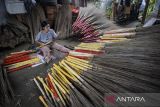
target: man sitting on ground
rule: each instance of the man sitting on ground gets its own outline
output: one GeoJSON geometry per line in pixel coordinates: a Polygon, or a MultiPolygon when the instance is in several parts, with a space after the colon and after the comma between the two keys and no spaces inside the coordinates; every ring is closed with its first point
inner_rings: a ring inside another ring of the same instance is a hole
{"type": "Polygon", "coordinates": [[[41,50],[46,61],[48,63],[53,57],[50,52],[51,52],[52,49],[55,49],[65,53],[68,53],[70,50],[67,48],[66,48],[63,46],[55,42],[55,40],[57,37],[57,35],[53,29],[50,29],[50,25],[46,22],[48,21],[43,21],[41,24],[42,30],[37,34],[39,35],[37,35],[35,40],[38,45],[42,47],[41,50]]]}

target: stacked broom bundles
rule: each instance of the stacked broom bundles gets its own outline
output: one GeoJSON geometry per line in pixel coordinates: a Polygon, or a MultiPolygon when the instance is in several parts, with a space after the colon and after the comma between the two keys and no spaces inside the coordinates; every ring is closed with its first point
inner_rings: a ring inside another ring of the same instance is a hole
{"type": "MultiPolygon", "coordinates": [[[[122,30],[109,31],[103,36],[110,37],[118,38],[122,37],[133,38],[128,42],[118,42],[115,44],[110,44],[105,47],[105,49],[108,53],[93,59],[94,64],[99,65],[99,66],[104,68],[106,70],[100,73],[102,77],[106,78],[105,83],[109,85],[105,88],[113,92],[130,92],[155,93],[159,93],[160,91],[160,80],[159,76],[160,76],[159,72],[160,70],[159,66],[160,60],[160,38],[159,34],[160,34],[159,28],[160,30],[160,25],[159,25],[147,28],[135,29],[136,30],[130,29],[130,31],[122,30]],[[134,33],[130,36],[123,35],[128,33],[134,33]],[[104,77],[104,72],[106,72],[106,73],[104,77]]],[[[93,79],[97,77],[96,72],[94,77],[93,75],[93,79]]],[[[103,81],[101,84],[104,83],[103,81]]]]}
{"type": "MultiPolygon", "coordinates": [[[[101,55],[105,53],[104,49],[105,43],[98,42],[94,42],[92,43],[82,43],[75,47],[75,49],[69,53],[69,55],[55,65],[54,63],[52,68],[47,71],[49,71],[46,78],[42,78],[38,76],[34,79],[35,82],[42,95],[43,96],[39,96],[40,101],[42,102],[45,107],[53,106],[54,107],[66,107],[71,105],[71,107],[102,107],[104,104],[104,94],[109,91],[106,89],[108,83],[101,82],[106,80],[106,76],[105,78],[106,73],[100,74],[102,73],[104,69],[100,67],[98,67],[93,63],[91,63],[91,58],[92,60],[94,56],[98,56],[101,55]],[[99,75],[96,78],[95,75],[99,75]],[[102,75],[105,74],[104,76],[102,75]]],[[[108,43],[109,40],[105,42],[108,43]]]]}
{"type": "Polygon", "coordinates": [[[35,82],[42,94],[39,98],[41,100],[45,107],[51,106],[56,107],[64,107],[68,106],[75,107],[102,107],[104,104],[104,100],[103,100],[105,93],[119,92],[123,93],[140,92],[150,92],[154,93],[156,92],[160,92],[159,74],[160,68],[159,69],[160,55],[160,39],[159,35],[160,31],[158,31],[160,26],[154,26],[154,27],[139,29],[137,33],[132,30],[131,32],[121,30],[121,32],[118,30],[112,33],[106,33],[104,36],[100,37],[106,40],[104,41],[99,41],[96,43],[83,43],[76,47],[74,51],[70,53],[67,57],[56,64],[53,64],[53,67],[49,71],[46,78],[44,79],[38,76],[39,77],[33,78],[35,82]],[[95,50],[105,49],[107,52],[105,54],[103,50],[103,56],[96,53],[90,53],[90,49],[94,50],[93,47],[97,47],[95,50]],[[89,52],[83,51],[78,51],[78,53],[74,53],[78,48],[89,50],[89,52]],[[154,31],[148,31],[147,30],[148,34],[142,32],[148,29],[152,29],[154,31]],[[118,41],[112,41],[116,39],[118,41]],[[87,54],[93,54],[91,56],[87,54]],[[106,46],[103,44],[107,44],[106,46]]]}
{"type": "Polygon", "coordinates": [[[92,85],[87,82],[87,78],[82,76],[81,74],[87,70],[96,69],[93,65],[89,63],[91,58],[95,55],[99,55],[103,53],[105,53],[101,50],[104,46],[104,43],[82,43],[76,47],[74,51],[71,51],[67,57],[56,64],[53,64],[53,66],[49,71],[46,78],[44,79],[38,76],[39,77],[34,78],[34,80],[39,89],[42,94],[39,98],[44,105],[46,107],[50,106],[57,107],[66,107],[72,105],[72,107],[91,107],[95,106],[100,107],[103,105],[103,94],[98,92],[92,85]],[[88,98],[84,97],[88,95],[88,98]]]}
{"type": "Polygon", "coordinates": [[[11,53],[11,54],[4,59],[4,63],[3,64],[5,68],[6,68],[8,72],[12,72],[17,71],[28,67],[32,67],[31,66],[40,62],[40,59],[36,56],[31,54],[35,51],[31,50],[27,50],[29,51],[24,51],[11,53]]]}
{"type": "Polygon", "coordinates": [[[80,8],[78,16],[75,22],[73,23],[72,28],[74,35],[75,35],[79,38],[78,39],[84,42],[92,42],[96,41],[99,36],[102,35],[103,31],[110,25],[107,25],[105,17],[102,12],[94,7],[86,7],[84,8],[80,8]]]}

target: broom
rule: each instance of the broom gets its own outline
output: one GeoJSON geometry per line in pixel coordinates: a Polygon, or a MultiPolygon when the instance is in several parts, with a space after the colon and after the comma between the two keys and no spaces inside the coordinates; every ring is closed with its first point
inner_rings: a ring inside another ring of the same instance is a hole
{"type": "MultiPolygon", "coordinates": [[[[137,32],[135,32],[134,37],[132,40],[125,42],[118,42],[115,44],[110,44],[105,47],[108,53],[102,56],[93,59],[93,63],[103,68],[103,72],[101,71],[98,75],[103,74],[102,77],[107,77],[107,79],[109,80],[104,82],[102,80],[102,84],[110,83],[108,81],[113,81],[110,85],[114,86],[115,85],[117,86],[115,87],[109,87],[113,90],[117,90],[115,91],[120,92],[159,92],[159,86],[160,88],[159,81],[159,70],[158,64],[160,60],[159,59],[159,54],[160,50],[159,43],[159,36],[158,36],[160,32],[158,30],[160,26],[159,25],[148,28],[143,28],[137,32]],[[146,30],[149,29],[154,29],[153,31],[151,30],[146,30]],[[146,32],[143,33],[143,31],[146,31],[146,32]],[[115,88],[118,87],[118,91],[117,88],[115,88]]],[[[109,31],[111,35],[111,33],[113,31],[109,31]]],[[[114,34],[111,36],[114,37],[114,34]]],[[[125,33],[125,32],[126,31],[122,32],[125,33]]]]}
{"type": "MultiPolygon", "coordinates": [[[[83,106],[93,106],[91,105],[99,106],[103,106],[104,101],[102,100],[105,93],[116,92],[159,92],[159,69],[158,65],[159,61],[159,30],[158,32],[159,26],[155,26],[151,28],[155,31],[148,31],[148,35],[146,34],[142,34],[142,32],[150,28],[144,28],[137,33],[137,35],[135,31],[134,37],[128,41],[125,40],[129,38],[124,38],[124,36],[119,34],[118,37],[113,35],[110,38],[108,35],[105,48],[107,52],[105,55],[105,53],[101,56],[97,56],[93,58],[92,63],[91,60],[85,60],[76,56],[81,56],[83,52],[72,54],[68,56],[64,59],[60,61],[58,65],[53,64],[52,72],[54,75],[50,76],[58,80],[59,76],[61,78],[57,84],[55,81],[56,87],[60,90],[61,94],[59,96],[66,94],[64,90],[70,90],[66,92],[70,95],[70,100],[61,98],[61,101],[69,101],[74,106],[82,107],[83,106]],[[116,42],[112,40],[112,44],[108,44],[108,41],[115,39],[119,39],[120,35],[123,40],[116,42]],[[153,36],[149,35],[152,34],[153,36]],[[57,75],[56,78],[55,74],[57,75]]],[[[82,43],[77,47],[85,48],[89,48],[93,49],[92,46],[95,45],[94,49],[103,49],[104,43],[97,43],[92,44],[82,43]]],[[[102,38],[106,38],[105,34],[102,38]]],[[[88,57],[90,56],[85,56],[88,57]]]]}
{"type": "Polygon", "coordinates": [[[79,36],[81,37],[77,36],[78,39],[82,41],[91,42],[95,41],[98,37],[98,36],[102,34],[105,28],[109,27],[109,23],[106,22],[106,19],[104,15],[100,10],[96,9],[94,8],[96,7],[86,7],[84,8],[80,8],[78,16],[76,20],[73,24],[72,27],[73,33],[75,33],[75,35],[81,35],[79,36]]]}
{"type": "MultiPolygon", "coordinates": [[[[123,42],[123,41],[110,44],[105,47],[105,48],[108,53],[105,55],[94,58],[93,59],[92,63],[102,69],[94,70],[92,68],[92,70],[85,72],[84,71],[81,75],[85,76],[86,81],[90,82],[95,89],[96,89],[103,94],[106,93],[117,92],[121,92],[125,93],[130,92],[159,92],[159,64],[159,54],[160,50],[159,45],[160,41],[159,40],[159,36],[158,36],[160,32],[158,31],[159,27],[160,26],[153,26],[155,27],[148,28],[144,28],[140,30],[141,34],[139,33],[135,34],[134,38],[132,40],[123,42]],[[154,31],[150,30],[143,34],[143,31],[145,31],[148,29],[154,29],[154,31]]],[[[115,38],[113,34],[112,37],[114,37],[115,38]]]]}
{"type": "Polygon", "coordinates": [[[5,68],[6,68],[8,72],[12,72],[17,71],[28,67],[32,67],[31,66],[40,62],[40,59],[36,56],[33,54],[35,52],[41,48],[42,47],[51,43],[52,42],[49,42],[45,44],[45,45],[37,47],[35,50],[27,50],[18,52],[14,52],[4,58],[3,64],[5,68]]]}
{"type": "Polygon", "coordinates": [[[134,32],[139,33],[140,32],[142,34],[147,32],[151,32],[150,33],[154,32],[158,31],[158,29],[160,26],[159,25],[155,25],[150,27],[144,27],[146,28],[142,27],[131,28],[119,29],[115,30],[105,31],[104,34],[110,34],[121,33],[125,33],[134,32]],[[151,31],[152,29],[152,32],[151,31]]]}
{"type": "MultiPolygon", "coordinates": [[[[61,60],[63,61],[59,62],[59,65],[54,64],[53,67],[54,68],[51,68],[52,75],[50,74],[48,74],[51,79],[55,84],[54,88],[55,87],[57,87],[57,88],[56,92],[60,93],[58,94],[64,106],[67,105],[63,102],[69,101],[72,105],[74,107],[75,105],[79,107],[85,106],[86,107],[91,107],[95,106],[100,107],[103,105],[103,96],[91,85],[79,74],[81,71],[78,70],[85,70],[88,68],[91,68],[92,66],[88,64],[88,61],[79,59],[74,60],[74,64],[72,60],[76,58],[69,56],[68,56],[66,60],[61,60]],[[80,60],[81,66],[76,66],[80,60]],[[64,97],[66,96],[67,96],[67,92],[71,97],[64,97]],[[75,65],[76,67],[76,68],[74,67],[75,65]],[[79,73],[78,74],[77,71],[79,72],[79,73]],[[70,99],[73,98],[75,99],[70,99]],[[87,95],[87,99],[86,97],[87,95]],[[52,79],[53,78],[55,79],[52,79]],[[69,85],[66,85],[67,84],[69,85]],[[68,90],[70,91],[67,91],[68,90]],[[63,95],[64,93],[64,96],[63,95]]],[[[102,45],[95,43],[91,43],[93,44],[91,45],[95,45],[95,49],[101,49],[102,47],[102,45]]],[[[86,45],[88,48],[91,44],[87,45],[83,43],[78,46],[85,47],[86,49],[86,45]]],[[[46,105],[45,102],[44,104],[46,105]]]]}

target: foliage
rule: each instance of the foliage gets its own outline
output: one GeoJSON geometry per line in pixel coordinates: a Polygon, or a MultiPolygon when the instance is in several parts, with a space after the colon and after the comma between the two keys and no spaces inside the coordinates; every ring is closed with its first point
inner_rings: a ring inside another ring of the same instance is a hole
{"type": "Polygon", "coordinates": [[[156,0],[150,0],[149,5],[147,11],[147,16],[150,16],[154,8],[154,6],[156,2],[156,0]]]}
{"type": "Polygon", "coordinates": [[[94,0],[94,2],[93,2],[96,7],[99,8],[100,8],[101,2],[100,0],[94,0]]]}
{"type": "Polygon", "coordinates": [[[110,18],[111,18],[112,12],[112,8],[107,8],[106,11],[106,16],[110,18]]]}

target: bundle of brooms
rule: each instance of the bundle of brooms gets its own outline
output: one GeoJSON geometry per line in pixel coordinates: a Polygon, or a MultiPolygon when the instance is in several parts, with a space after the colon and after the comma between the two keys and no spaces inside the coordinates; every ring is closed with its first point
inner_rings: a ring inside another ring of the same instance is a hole
{"type": "Polygon", "coordinates": [[[105,93],[119,92],[124,93],[135,92],[139,93],[140,92],[147,93],[149,92],[156,93],[160,92],[160,82],[159,75],[160,67],[159,69],[160,55],[160,41],[159,32],[160,25],[147,28],[136,28],[116,30],[114,32],[110,31],[106,32],[97,43],[83,43],[76,47],[74,51],[70,52],[70,53],[67,57],[56,64],[53,64],[52,68],[48,70],[47,77],[44,79],[40,77],[33,78],[35,82],[42,94],[39,98],[43,103],[46,107],[50,106],[57,107],[68,107],[66,106],[75,107],[100,107],[104,106],[105,101],[104,100],[105,93]],[[93,53],[98,50],[103,54],[93,53]],[[82,48],[77,53],[76,49],[78,48],[82,48]],[[87,50],[88,48],[88,52],[83,50],[87,50]],[[103,46],[105,42],[105,47],[103,46]]]}
{"type": "Polygon", "coordinates": [[[81,8],[79,9],[79,13],[77,18],[75,22],[73,23],[72,27],[73,35],[81,41],[86,42],[92,42],[96,41],[99,36],[102,35],[102,34],[107,27],[109,27],[109,23],[107,21],[107,19],[106,19],[104,14],[98,9],[95,8],[97,7],[87,6],[89,7],[81,8]]]}
{"type": "Polygon", "coordinates": [[[3,65],[6,69],[8,73],[9,71],[10,73],[13,72],[29,67],[30,67],[40,62],[40,60],[37,56],[37,55],[34,54],[35,50],[24,50],[26,51],[14,52],[4,58],[3,65]]]}
{"type": "Polygon", "coordinates": [[[118,42],[114,43],[106,44],[105,50],[109,52],[108,53],[102,56],[93,59],[94,64],[96,64],[103,68],[104,68],[105,72],[108,72],[106,76],[101,75],[108,80],[101,83],[106,83],[108,84],[107,88],[113,91],[111,92],[139,92],[146,93],[144,92],[154,93],[158,93],[160,88],[159,81],[160,80],[159,75],[160,68],[159,67],[160,57],[159,52],[160,54],[160,36],[159,38],[160,30],[159,32],[160,25],[155,26],[146,28],[138,28],[124,29],[112,31],[109,31],[102,37],[107,38],[118,38],[120,39],[125,37],[130,40],[129,41],[123,40],[126,42],[118,42]]]}

